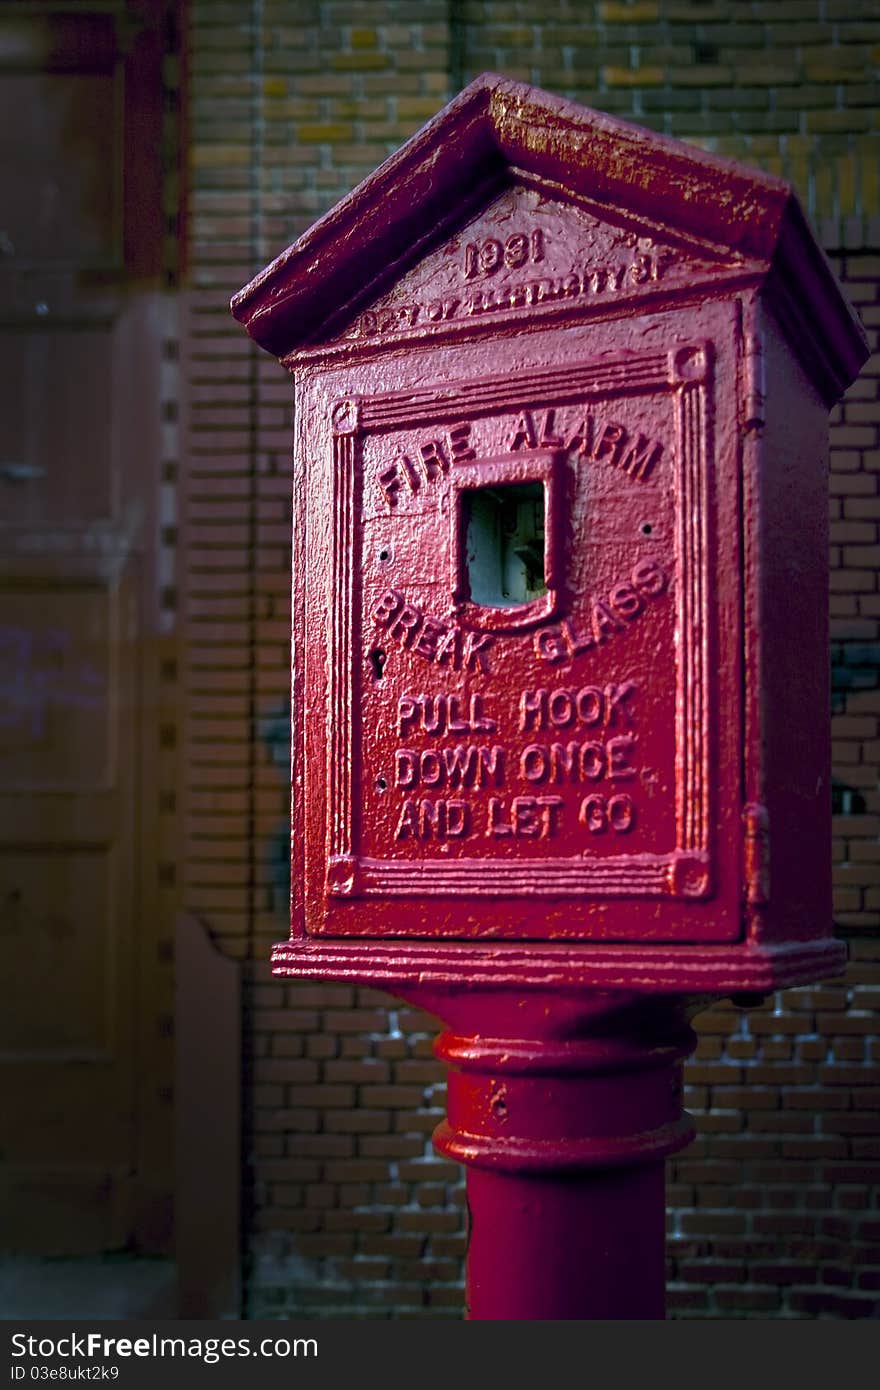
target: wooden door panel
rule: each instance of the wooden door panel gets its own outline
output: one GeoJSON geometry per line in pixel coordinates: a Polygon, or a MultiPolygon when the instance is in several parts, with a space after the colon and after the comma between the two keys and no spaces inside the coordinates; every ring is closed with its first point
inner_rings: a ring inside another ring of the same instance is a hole
{"type": "Polygon", "coordinates": [[[46,1253],[100,1250],[130,1243],[138,1232],[138,1190],[158,1185],[141,1167],[145,1082],[136,1068],[150,1001],[137,976],[145,961],[139,929],[148,918],[155,866],[145,862],[152,848],[145,705],[155,680],[157,494],[161,463],[159,394],[161,221],[161,7],[144,3],[18,4],[0,6],[0,155],[10,190],[0,215],[0,944],[5,988],[0,1017],[0,1220],[6,1245],[46,1253]]]}
{"type": "Polygon", "coordinates": [[[130,1165],[126,1163],[115,1167],[54,1167],[48,1163],[29,1162],[21,1165],[11,1163],[0,1168],[0,1209],[3,1213],[4,1245],[7,1249],[59,1256],[122,1248],[130,1239],[131,1209],[135,1194],[130,1165]]]}
{"type": "Polygon", "coordinates": [[[75,1054],[83,1059],[110,1058],[115,1010],[109,989],[115,974],[115,936],[114,851],[112,845],[87,846],[80,843],[18,844],[12,838],[0,847],[0,936],[5,964],[16,982],[16,989],[0,1020],[0,1051],[45,1062],[68,1060],[75,1054]]]}
{"type": "Polygon", "coordinates": [[[0,1067],[9,1104],[0,1113],[0,1148],[12,1166],[44,1168],[50,1155],[56,1203],[61,1197],[60,1175],[66,1172],[75,1191],[93,1189],[96,1164],[108,1191],[119,1183],[109,1177],[131,1154],[135,1120],[133,1036],[133,929],[137,871],[135,854],[138,742],[136,564],[122,557],[7,556],[0,595],[0,833],[0,943],[8,976],[15,984],[0,1018],[0,1067]]]}
{"type": "Polygon", "coordinates": [[[63,1091],[46,1083],[41,1057],[33,1056],[31,1063],[32,1084],[10,1090],[18,1115],[18,1127],[7,1144],[5,1162],[21,1169],[28,1165],[59,1174],[66,1172],[76,1181],[85,1173],[109,1173],[126,1168],[133,1172],[132,1151],[136,1116],[118,1079],[110,1074],[114,1062],[99,1055],[87,1058],[80,1053],[77,1065],[67,1064],[63,1091]]]}
{"type": "Polygon", "coordinates": [[[27,263],[68,262],[105,264],[119,259],[120,198],[115,145],[120,127],[117,111],[120,88],[112,66],[105,72],[8,72],[0,88],[0,160],[15,197],[6,199],[3,214],[4,251],[27,263]]]}
{"type": "MultiPolygon", "coordinates": [[[[113,389],[113,324],[94,325],[86,321],[58,325],[24,320],[0,327],[0,483],[4,483],[3,523],[27,525],[76,525],[112,518],[114,507],[112,452],[113,441],[107,427],[108,405],[113,389]],[[71,445],[75,446],[76,468],[71,468],[71,445]]],[[[54,315],[58,313],[58,292],[52,295],[54,315]]]]}

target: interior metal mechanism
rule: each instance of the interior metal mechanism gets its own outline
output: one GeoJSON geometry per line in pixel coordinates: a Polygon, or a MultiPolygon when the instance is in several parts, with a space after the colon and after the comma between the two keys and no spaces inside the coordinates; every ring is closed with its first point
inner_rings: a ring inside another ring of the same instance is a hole
{"type": "Polygon", "coordinates": [[[464,492],[463,497],[463,522],[465,529],[465,561],[471,602],[489,607],[511,607],[532,601],[547,593],[544,558],[545,514],[545,489],[540,481],[495,485],[464,492]]]}

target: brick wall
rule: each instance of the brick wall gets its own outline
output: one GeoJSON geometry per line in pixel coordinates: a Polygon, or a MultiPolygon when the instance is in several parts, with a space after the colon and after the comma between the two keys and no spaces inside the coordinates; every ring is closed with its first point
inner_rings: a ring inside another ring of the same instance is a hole
{"type": "MultiPolygon", "coordinates": [[[[270,942],[284,935],[290,393],[285,373],[251,346],[227,313],[228,296],[381,160],[479,70],[496,69],[791,177],[876,342],[880,319],[880,214],[876,58],[880,27],[875,5],[851,0],[768,0],[764,3],[527,3],[523,0],[389,0],[385,3],[306,3],[302,0],[191,0],[189,18],[189,281],[184,369],[188,398],[179,581],[185,631],[186,735],[181,759],[186,904],[247,970],[246,1095],[250,1250],[248,1309],[251,1315],[458,1316],[465,1235],[460,1171],[433,1156],[429,1136],[444,1107],[442,1072],[431,1059],[432,1021],[368,990],[274,982],[264,965],[270,942]]],[[[880,665],[878,356],[833,416],[832,517],[836,914],[852,958],[846,982],[785,993],[748,1015],[722,1005],[701,1017],[699,1050],[686,1075],[700,1138],[670,1166],[670,1303],[674,1316],[868,1316],[877,1311],[880,1253],[876,1155],[878,1058],[874,1017],[880,974],[880,799],[877,770],[880,665]]]]}

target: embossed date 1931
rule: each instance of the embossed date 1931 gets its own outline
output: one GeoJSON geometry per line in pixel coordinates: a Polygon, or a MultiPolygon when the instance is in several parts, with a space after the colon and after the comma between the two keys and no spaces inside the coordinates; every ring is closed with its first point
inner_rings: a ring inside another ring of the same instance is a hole
{"type": "Polygon", "coordinates": [[[513,269],[520,268],[528,263],[540,263],[544,258],[544,234],[539,228],[529,234],[518,232],[508,236],[504,242],[491,236],[478,242],[470,242],[465,245],[463,272],[466,281],[494,274],[503,267],[513,269]]]}

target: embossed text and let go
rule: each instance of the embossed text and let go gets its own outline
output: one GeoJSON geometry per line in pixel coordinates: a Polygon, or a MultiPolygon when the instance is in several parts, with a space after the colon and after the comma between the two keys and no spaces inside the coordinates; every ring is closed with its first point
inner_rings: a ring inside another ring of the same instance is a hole
{"type": "MultiPolygon", "coordinates": [[[[395,840],[450,841],[482,836],[497,839],[552,839],[559,834],[566,808],[564,799],[557,795],[540,796],[490,797],[484,812],[463,798],[405,800],[395,831],[395,840]]],[[[577,807],[577,824],[593,836],[628,833],[636,823],[636,808],[632,797],[627,794],[606,795],[594,793],[583,798],[577,807]]]]}

